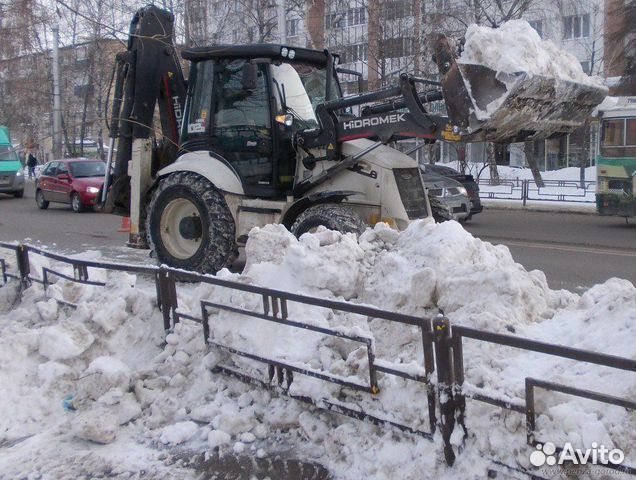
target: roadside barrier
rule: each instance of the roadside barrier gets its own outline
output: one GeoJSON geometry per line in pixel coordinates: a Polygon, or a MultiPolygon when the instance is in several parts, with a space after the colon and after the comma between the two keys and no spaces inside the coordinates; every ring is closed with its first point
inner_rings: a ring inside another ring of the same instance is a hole
{"type": "Polygon", "coordinates": [[[596,181],[586,181],[582,183],[578,181],[552,180],[544,180],[544,186],[540,187],[533,180],[503,179],[496,183],[489,179],[478,179],[480,199],[494,199],[517,200],[522,201],[525,207],[527,200],[542,201],[552,201],[595,204],[596,181]]]}
{"type": "MultiPolygon", "coordinates": [[[[525,398],[516,399],[496,397],[486,384],[480,388],[465,386],[465,364],[471,360],[463,356],[464,339],[528,351],[636,373],[636,360],[543,342],[508,334],[502,334],[451,324],[448,318],[441,315],[432,318],[411,316],[358,304],[302,295],[218,278],[162,266],[139,266],[69,258],[31,245],[0,242],[0,249],[13,251],[15,261],[0,255],[0,271],[4,286],[15,280],[21,292],[35,283],[43,285],[45,296],[53,276],[77,283],[100,286],[105,284],[89,279],[90,269],[128,272],[153,278],[156,289],[156,303],[163,315],[163,329],[167,335],[180,320],[186,319],[200,324],[208,348],[225,352],[228,359],[242,357],[262,364],[267,372],[266,378],[257,378],[233,365],[217,365],[213,370],[323,409],[379,425],[392,427],[431,440],[436,431],[440,431],[444,446],[444,460],[450,467],[464,448],[468,432],[466,425],[467,401],[481,402],[526,416],[526,443],[531,446],[550,441],[536,438],[537,416],[535,394],[538,389],[563,393],[621,407],[629,411],[636,411],[636,401],[531,377],[525,378],[525,398]],[[223,312],[242,315],[295,329],[301,329],[362,344],[366,348],[368,364],[367,383],[361,383],[326,372],[219,343],[215,336],[215,323],[223,312]],[[422,373],[376,357],[374,339],[333,328],[319,327],[296,321],[289,317],[289,304],[293,302],[417,327],[421,336],[423,355],[422,373]],[[427,399],[417,399],[427,411],[428,429],[419,428],[350,407],[344,399],[348,391],[371,398],[379,393],[379,377],[389,375],[424,384],[427,399]],[[179,310],[178,293],[180,282],[198,282],[258,295],[262,298],[261,310],[255,311],[240,308],[235,305],[200,299],[200,315],[179,310]],[[290,388],[296,375],[303,375],[342,387],[338,398],[315,398],[291,393],[290,388]],[[31,272],[29,255],[39,255],[73,267],[73,276],[44,266],[40,272],[31,272]],[[462,440],[460,447],[450,441],[457,428],[462,440]]],[[[517,465],[506,465],[491,458],[494,471],[501,469],[509,473],[521,473],[538,479],[537,472],[517,465]]],[[[636,466],[609,464],[602,466],[636,476],[636,466]]],[[[73,303],[55,298],[58,303],[70,308],[77,308],[73,303]]]]}

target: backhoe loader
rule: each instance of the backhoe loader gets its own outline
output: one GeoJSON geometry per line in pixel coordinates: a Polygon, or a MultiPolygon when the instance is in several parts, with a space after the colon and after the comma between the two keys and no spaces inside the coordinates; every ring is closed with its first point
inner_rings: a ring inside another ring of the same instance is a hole
{"type": "Polygon", "coordinates": [[[127,51],[117,57],[107,176],[102,194],[103,210],[131,216],[130,244],[142,246],[147,241],[159,261],[174,267],[212,273],[230,264],[253,227],[282,222],[297,237],[320,226],[344,232],[357,232],[380,221],[402,230],[413,220],[445,215],[427,195],[416,160],[388,145],[401,139],[420,138],[427,144],[437,140],[507,142],[541,138],[571,132],[605,96],[605,91],[573,83],[562,93],[549,78],[536,83],[520,74],[518,83],[499,83],[494,71],[460,67],[446,38],[437,40],[435,60],[443,77],[441,83],[403,74],[396,85],[344,98],[338,79],[338,73],[356,74],[338,67],[338,56],[330,52],[274,44],[218,45],[185,49],[181,57],[190,63],[187,83],[173,41],[173,15],[151,5],[136,12],[131,25],[127,51]],[[507,98],[490,119],[476,118],[474,114],[479,102],[488,101],[494,95],[507,98]],[[442,99],[446,104],[449,117],[430,114],[425,105],[442,99]],[[157,103],[161,132],[154,132],[153,125],[157,103]]]}

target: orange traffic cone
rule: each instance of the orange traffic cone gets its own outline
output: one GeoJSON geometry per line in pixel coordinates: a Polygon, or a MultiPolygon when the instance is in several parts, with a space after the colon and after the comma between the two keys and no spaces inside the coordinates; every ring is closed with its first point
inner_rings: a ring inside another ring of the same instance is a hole
{"type": "Polygon", "coordinates": [[[124,216],[122,219],[120,229],[119,227],[118,232],[125,233],[130,233],[131,229],[131,226],[130,217],[124,216]]]}

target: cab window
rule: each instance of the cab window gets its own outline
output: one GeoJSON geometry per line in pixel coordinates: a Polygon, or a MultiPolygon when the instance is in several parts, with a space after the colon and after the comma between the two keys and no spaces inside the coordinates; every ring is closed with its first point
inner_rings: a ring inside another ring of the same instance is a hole
{"type": "Polygon", "coordinates": [[[212,148],[229,161],[239,174],[244,184],[251,185],[268,186],[272,185],[273,175],[271,118],[265,66],[259,65],[256,72],[255,88],[246,89],[243,82],[245,60],[236,60],[232,61],[216,61],[214,67],[214,88],[212,92],[213,125],[211,129],[211,140],[212,148]]]}

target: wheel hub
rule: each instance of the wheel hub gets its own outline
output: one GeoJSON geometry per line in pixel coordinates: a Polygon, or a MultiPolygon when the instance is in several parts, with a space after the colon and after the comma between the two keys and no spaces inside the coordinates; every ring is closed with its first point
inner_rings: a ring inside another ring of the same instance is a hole
{"type": "Polygon", "coordinates": [[[195,255],[201,246],[201,241],[203,229],[202,221],[197,207],[191,200],[184,198],[176,198],[169,202],[161,213],[160,226],[161,241],[169,254],[178,259],[183,260],[190,258],[195,255]]]}
{"type": "Polygon", "coordinates": [[[179,224],[179,232],[182,237],[188,240],[192,240],[200,238],[202,235],[202,225],[200,217],[193,215],[191,216],[182,218],[179,224]]]}

